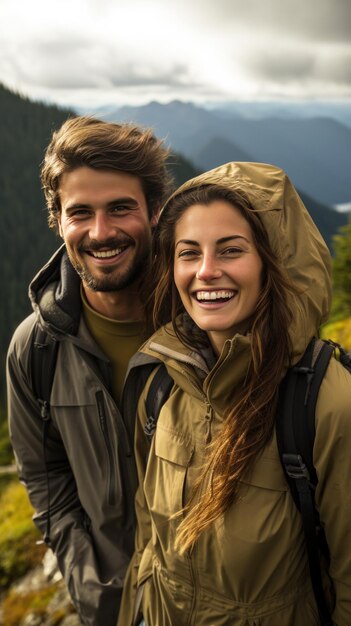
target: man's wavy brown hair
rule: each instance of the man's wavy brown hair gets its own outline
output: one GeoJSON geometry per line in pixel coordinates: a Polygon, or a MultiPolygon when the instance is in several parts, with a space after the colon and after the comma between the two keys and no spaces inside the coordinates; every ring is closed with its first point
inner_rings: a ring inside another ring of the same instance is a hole
{"type": "Polygon", "coordinates": [[[223,427],[218,437],[210,443],[201,477],[196,483],[192,498],[181,513],[185,514],[179,526],[176,544],[181,551],[191,548],[202,533],[231,506],[238,494],[240,481],[249,470],[253,462],[271,439],[273,430],[279,385],[290,361],[291,348],[288,330],[293,315],[288,303],[296,296],[296,291],[270,246],[268,236],[258,211],[254,210],[243,193],[214,185],[205,185],[182,193],[171,199],[162,213],[155,235],[155,250],[156,286],[154,294],[154,323],[157,328],[171,319],[178,338],[194,350],[194,334],[188,337],[186,329],[180,322],[184,308],[174,283],[173,273],[175,226],[186,209],[195,204],[211,205],[215,200],[225,200],[239,210],[250,225],[255,244],[263,264],[262,287],[250,330],[251,342],[251,355],[247,373],[243,386],[238,390],[232,404],[226,411],[223,427]]]}
{"type": "Polygon", "coordinates": [[[41,171],[41,180],[48,208],[48,222],[50,227],[58,230],[58,220],[61,209],[59,188],[62,175],[75,169],[84,166],[96,169],[111,169],[134,175],[140,179],[146,200],[150,218],[158,212],[170,190],[172,180],[166,165],[169,151],[150,129],[130,124],[122,124],[110,123],[86,116],[79,116],[67,120],[53,135],[46,151],[41,171]]]}

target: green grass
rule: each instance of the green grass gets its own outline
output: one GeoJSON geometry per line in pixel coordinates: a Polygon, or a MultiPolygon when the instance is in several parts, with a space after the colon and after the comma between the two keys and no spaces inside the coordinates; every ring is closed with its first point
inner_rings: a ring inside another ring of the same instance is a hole
{"type": "Polygon", "coordinates": [[[8,427],[7,421],[4,416],[3,411],[0,411],[0,465],[10,465],[14,461],[14,456],[9,436],[8,427]]]}
{"type": "Polygon", "coordinates": [[[336,342],[341,344],[347,351],[351,351],[351,317],[346,319],[329,323],[323,326],[321,334],[322,338],[331,339],[336,342]]]}
{"type": "MultiPolygon", "coordinates": [[[[5,626],[18,626],[22,623],[23,619],[29,612],[33,615],[44,617],[45,616],[47,607],[57,591],[57,585],[53,584],[42,589],[25,593],[19,594],[12,590],[6,597],[3,602],[3,618],[5,626]]],[[[59,624],[59,621],[55,620],[53,615],[50,623],[54,626],[55,624],[59,624]]]]}
{"type": "Polygon", "coordinates": [[[30,504],[24,487],[16,480],[10,480],[0,495],[0,508],[1,512],[0,523],[0,588],[6,589],[10,584],[23,575],[42,560],[45,550],[44,546],[35,544],[41,537],[32,520],[33,509],[30,504]]]}

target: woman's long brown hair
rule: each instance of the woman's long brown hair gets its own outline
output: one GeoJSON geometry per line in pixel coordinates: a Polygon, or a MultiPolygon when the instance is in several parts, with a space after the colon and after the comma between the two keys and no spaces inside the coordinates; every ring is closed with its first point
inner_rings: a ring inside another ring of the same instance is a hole
{"type": "Polygon", "coordinates": [[[239,210],[251,226],[255,244],[263,264],[262,288],[251,328],[251,357],[245,381],[232,406],[228,407],[223,427],[218,437],[210,444],[204,468],[194,490],[192,497],[182,513],[186,514],[179,525],[176,544],[182,552],[192,547],[202,532],[224,513],[237,497],[240,481],[248,471],[254,460],[267,444],[272,436],[279,384],[286,369],[289,365],[290,345],[288,330],[292,315],[288,304],[296,293],[271,249],[266,231],[257,211],[253,210],[243,193],[234,191],[215,185],[206,185],[183,193],[170,200],[161,216],[155,237],[156,273],[156,286],[154,294],[154,325],[158,327],[171,319],[176,333],[182,342],[194,349],[194,334],[189,338],[179,321],[179,315],[184,309],[173,280],[175,226],[186,209],[195,204],[209,205],[217,199],[228,201],[239,210]]]}

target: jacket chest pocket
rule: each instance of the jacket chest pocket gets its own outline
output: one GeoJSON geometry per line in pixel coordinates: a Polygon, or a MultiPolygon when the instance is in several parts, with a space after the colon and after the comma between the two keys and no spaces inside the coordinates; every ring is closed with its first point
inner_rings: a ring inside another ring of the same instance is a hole
{"type": "Polygon", "coordinates": [[[164,519],[180,511],[184,505],[184,493],[187,473],[194,451],[194,447],[191,441],[183,435],[158,423],[152,444],[145,479],[144,488],[149,508],[154,516],[164,519]]]}
{"type": "Polygon", "coordinates": [[[122,492],[121,479],[121,473],[119,469],[118,456],[117,415],[113,413],[113,406],[108,406],[106,397],[101,389],[91,388],[85,394],[77,393],[75,397],[72,392],[68,397],[55,395],[51,405],[53,421],[62,439],[67,456],[77,484],[80,499],[89,498],[89,485],[94,484],[96,489],[105,493],[104,501],[111,506],[121,505],[122,492]]]}
{"type": "MultiPolygon", "coordinates": [[[[248,567],[254,567],[255,551],[263,550],[272,543],[272,549],[274,549],[274,544],[290,533],[296,534],[291,525],[291,520],[296,517],[292,508],[294,506],[287,492],[288,488],[279,459],[261,458],[241,483],[238,497],[233,506],[228,509],[225,515],[225,525],[226,531],[231,538],[235,537],[241,545],[241,543],[246,546],[251,545],[251,550],[245,550],[245,557],[252,557],[253,561],[249,561],[248,567]]],[[[300,532],[300,526],[297,524],[297,531],[300,532]]],[[[287,545],[291,543],[286,537],[287,545]]],[[[236,550],[240,549],[236,545],[236,550]]]]}

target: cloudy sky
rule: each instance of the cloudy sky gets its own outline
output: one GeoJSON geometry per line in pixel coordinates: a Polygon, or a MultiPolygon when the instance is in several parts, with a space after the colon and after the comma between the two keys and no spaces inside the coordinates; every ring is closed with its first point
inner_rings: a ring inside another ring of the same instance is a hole
{"type": "Polygon", "coordinates": [[[351,100],[351,0],[123,0],[0,0],[0,82],[32,98],[66,105],[92,107],[104,104],[142,104],[154,99],[167,102],[175,98],[188,101],[316,99],[351,100]]]}

